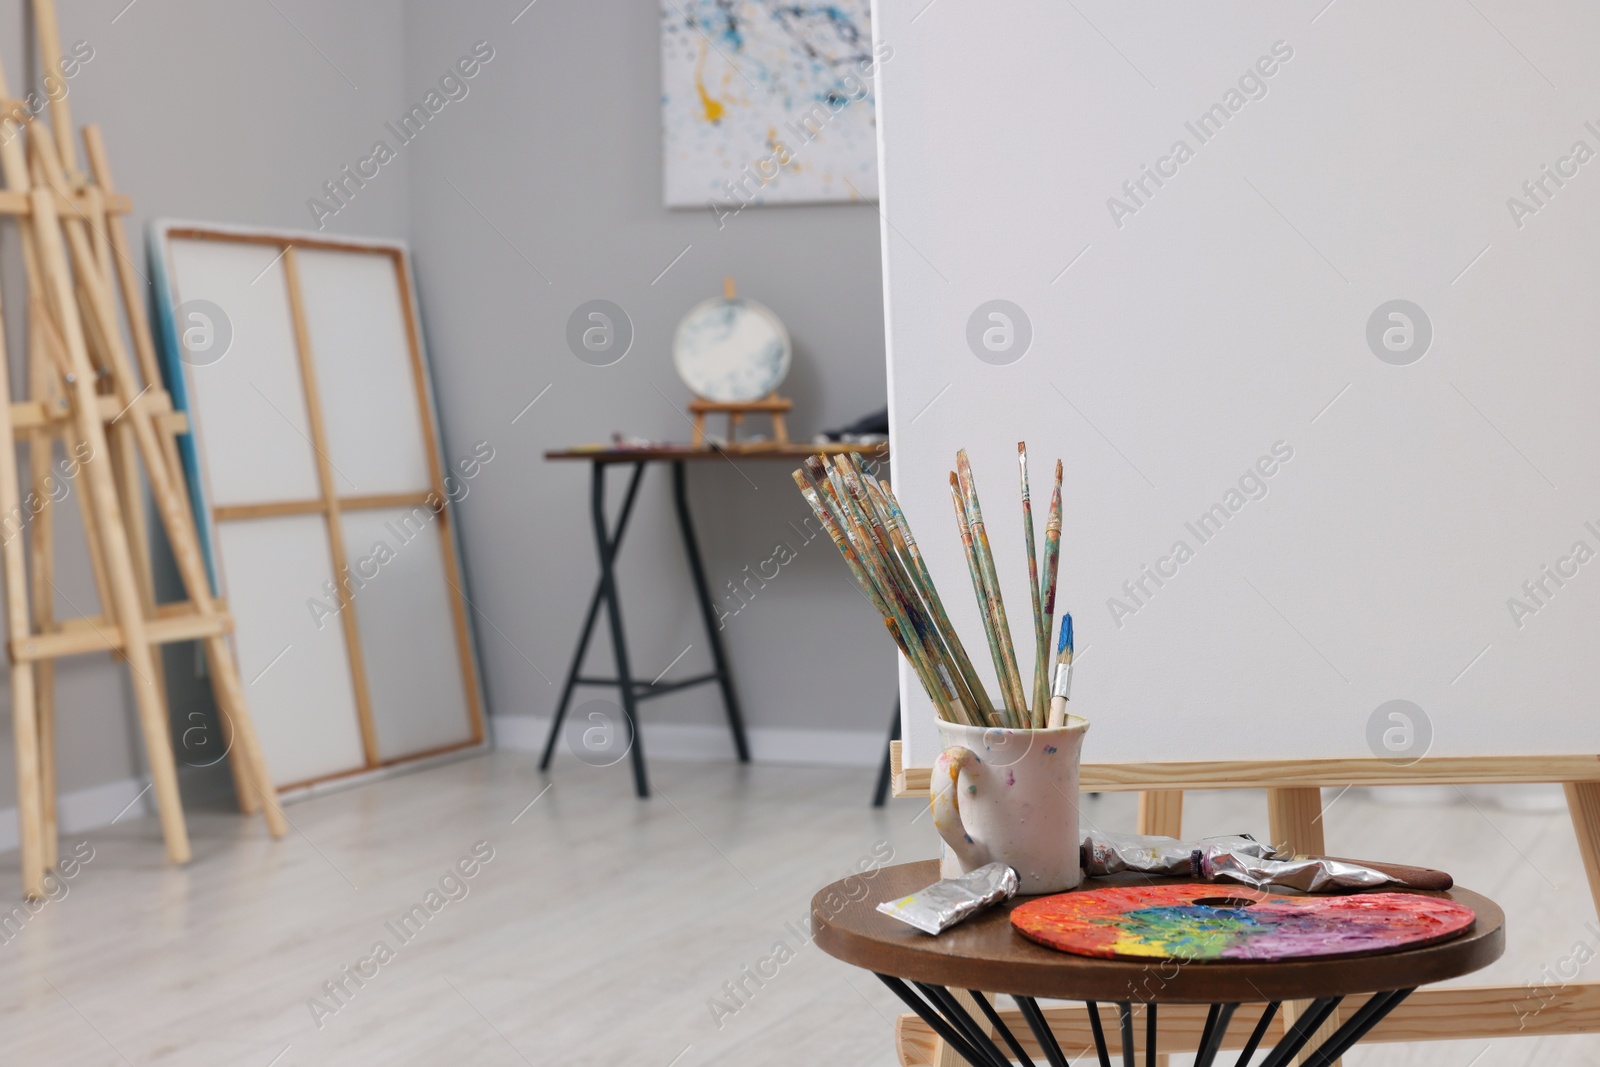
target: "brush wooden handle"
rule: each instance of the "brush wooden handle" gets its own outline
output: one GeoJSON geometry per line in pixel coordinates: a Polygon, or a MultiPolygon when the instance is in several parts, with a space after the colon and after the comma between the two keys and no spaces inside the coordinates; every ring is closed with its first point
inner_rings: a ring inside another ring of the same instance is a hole
{"type": "Polygon", "coordinates": [[[1409,888],[1431,891],[1446,891],[1454,886],[1453,878],[1449,873],[1434,869],[1399,864],[1329,856],[1324,858],[1371,868],[1390,876],[1409,888]]]}

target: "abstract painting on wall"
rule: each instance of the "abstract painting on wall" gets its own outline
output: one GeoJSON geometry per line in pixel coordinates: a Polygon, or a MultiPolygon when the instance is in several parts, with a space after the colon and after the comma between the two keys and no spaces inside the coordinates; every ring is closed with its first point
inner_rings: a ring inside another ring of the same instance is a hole
{"type": "Polygon", "coordinates": [[[874,74],[893,53],[887,45],[872,46],[869,0],[803,3],[774,0],[662,0],[661,47],[665,203],[669,207],[736,207],[757,204],[876,200],[878,194],[874,74]]]}

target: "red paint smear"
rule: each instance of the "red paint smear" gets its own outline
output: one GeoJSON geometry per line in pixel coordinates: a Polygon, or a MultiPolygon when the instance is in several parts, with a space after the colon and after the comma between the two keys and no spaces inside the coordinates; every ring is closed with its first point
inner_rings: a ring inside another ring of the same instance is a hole
{"type": "Polygon", "coordinates": [[[1101,958],[1258,959],[1297,959],[1377,953],[1445,941],[1470,929],[1476,917],[1471,908],[1440,897],[1391,892],[1333,896],[1287,896],[1221,884],[1172,884],[1084,890],[1041,898],[1020,905],[1010,914],[1013,927],[1025,937],[1060,951],[1101,958]],[[1249,907],[1195,907],[1197,901],[1220,899],[1255,900],[1249,907]],[[1128,952],[1129,942],[1138,942],[1146,951],[1128,952]]]}

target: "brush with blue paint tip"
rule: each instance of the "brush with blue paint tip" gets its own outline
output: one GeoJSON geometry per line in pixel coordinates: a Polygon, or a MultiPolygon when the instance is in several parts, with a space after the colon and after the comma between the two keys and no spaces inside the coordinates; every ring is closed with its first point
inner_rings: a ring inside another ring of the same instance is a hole
{"type": "Polygon", "coordinates": [[[1060,630],[1056,663],[1053,676],[1048,723],[1048,728],[1059,728],[1065,725],[1071,680],[1073,653],[1073,629],[1071,613],[1064,613],[1060,630]]]}

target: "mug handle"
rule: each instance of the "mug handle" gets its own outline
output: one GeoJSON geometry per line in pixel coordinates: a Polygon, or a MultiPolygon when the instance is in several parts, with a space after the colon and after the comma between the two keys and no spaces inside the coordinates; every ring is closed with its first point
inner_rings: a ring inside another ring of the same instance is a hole
{"type": "Polygon", "coordinates": [[[962,777],[966,778],[969,788],[975,788],[981,775],[982,761],[974,751],[964,747],[952,747],[941,753],[933,767],[930,806],[935,826],[941,837],[969,871],[988,863],[987,849],[975,841],[966,830],[960,815],[959,796],[962,777]]]}

